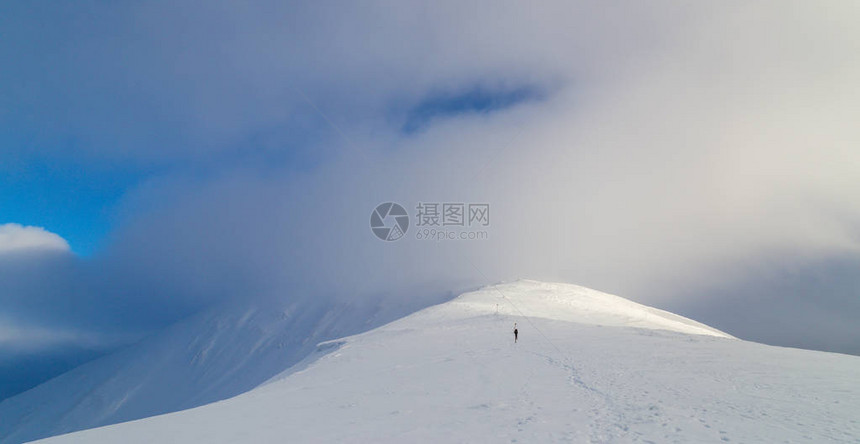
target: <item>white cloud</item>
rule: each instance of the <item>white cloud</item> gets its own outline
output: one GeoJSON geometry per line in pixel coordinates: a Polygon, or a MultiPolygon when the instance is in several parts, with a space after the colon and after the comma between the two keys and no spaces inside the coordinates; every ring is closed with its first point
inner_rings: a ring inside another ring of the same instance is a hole
{"type": "Polygon", "coordinates": [[[30,226],[24,226],[14,223],[0,224],[0,254],[13,252],[34,251],[70,251],[69,243],[59,235],[48,231],[40,227],[30,226]]]}

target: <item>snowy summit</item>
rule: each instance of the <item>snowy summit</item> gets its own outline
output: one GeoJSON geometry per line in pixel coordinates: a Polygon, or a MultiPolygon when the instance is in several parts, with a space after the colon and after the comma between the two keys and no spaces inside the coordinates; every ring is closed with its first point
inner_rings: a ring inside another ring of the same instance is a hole
{"type": "Polygon", "coordinates": [[[449,303],[452,307],[445,309],[462,309],[464,314],[472,315],[489,312],[506,315],[564,321],[585,324],[667,330],[691,334],[699,334],[727,338],[731,336],[716,329],[681,316],[633,302],[627,299],[579,286],[569,284],[549,283],[527,280],[520,280],[514,283],[490,286],[481,290],[464,294],[449,303]]]}

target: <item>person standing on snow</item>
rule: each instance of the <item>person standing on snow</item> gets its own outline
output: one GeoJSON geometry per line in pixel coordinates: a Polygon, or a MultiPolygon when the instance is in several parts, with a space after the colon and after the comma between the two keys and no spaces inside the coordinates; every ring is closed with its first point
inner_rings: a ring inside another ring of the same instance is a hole
{"type": "Polygon", "coordinates": [[[513,332],[514,334],[515,339],[515,343],[517,343],[518,338],[518,334],[517,323],[515,323],[513,332]]]}

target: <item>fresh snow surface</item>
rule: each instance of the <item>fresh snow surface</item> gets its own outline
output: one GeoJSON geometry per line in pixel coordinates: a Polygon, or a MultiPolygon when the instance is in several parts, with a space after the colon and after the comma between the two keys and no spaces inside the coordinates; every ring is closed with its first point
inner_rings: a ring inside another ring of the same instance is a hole
{"type": "Polygon", "coordinates": [[[234,398],[180,412],[49,438],[50,443],[257,442],[576,442],[860,442],[860,357],[769,346],[734,339],[716,330],[678,316],[577,286],[521,281],[481,289],[365,333],[320,344],[304,361],[255,389],[234,398]],[[519,343],[513,343],[512,326],[518,322],[519,343]]]}

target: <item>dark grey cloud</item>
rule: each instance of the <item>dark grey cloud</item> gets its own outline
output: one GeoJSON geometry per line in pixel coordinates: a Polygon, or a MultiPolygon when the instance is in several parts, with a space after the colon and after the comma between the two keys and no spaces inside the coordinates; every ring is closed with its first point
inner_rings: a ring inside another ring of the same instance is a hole
{"type": "Polygon", "coordinates": [[[767,255],[757,259],[761,262],[750,266],[746,270],[726,275],[724,279],[698,283],[682,290],[675,290],[684,295],[675,305],[678,311],[749,340],[771,344],[860,355],[860,325],[857,320],[860,307],[860,255],[840,255],[798,262],[798,256],[778,257],[767,255]]]}
{"type": "Polygon", "coordinates": [[[0,57],[16,61],[2,72],[3,130],[22,141],[20,148],[33,155],[84,157],[119,162],[156,162],[198,161],[214,154],[222,155],[260,148],[261,139],[281,150],[291,150],[301,127],[320,123],[308,119],[309,99],[335,122],[347,128],[379,120],[393,100],[424,97],[430,89],[451,90],[478,83],[563,81],[573,71],[575,75],[597,77],[598,67],[615,63],[601,51],[629,53],[642,46],[637,40],[646,33],[656,40],[666,35],[650,8],[617,5],[548,3],[524,15],[516,2],[466,6],[456,2],[438,3],[431,8],[418,3],[381,1],[359,4],[305,4],[298,2],[210,3],[168,2],[105,5],[97,2],[4,5],[0,20],[6,37],[0,44],[0,57]],[[615,36],[595,46],[592,34],[605,25],[615,36]]]}

